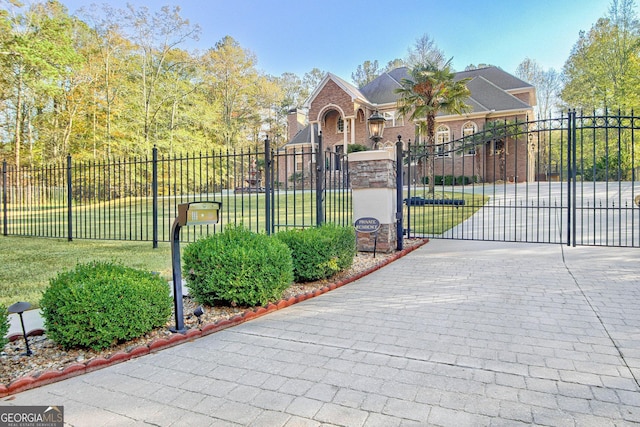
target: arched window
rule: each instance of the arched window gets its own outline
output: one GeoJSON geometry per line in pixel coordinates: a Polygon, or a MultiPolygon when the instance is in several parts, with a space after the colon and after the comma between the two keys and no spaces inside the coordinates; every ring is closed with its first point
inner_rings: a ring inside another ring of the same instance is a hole
{"type": "MultiPolygon", "coordinates": [[[[463,125],[462,129],[462,133],[463,139],[477,133],[477,125],[473,122],[468,122],[463,125]]],[[[465,141],[465,146],[463,152],[464,155],[469,155],[474,156],[476,153],[475,145],[470,141],[465,141]]]]}
{"type": "Polygon", "coordinates": [[[435,140],[435,155],[438,157],[446,157],[450,156],[450,130],[447,126],[441,125],[436,129],[435,140]]]}

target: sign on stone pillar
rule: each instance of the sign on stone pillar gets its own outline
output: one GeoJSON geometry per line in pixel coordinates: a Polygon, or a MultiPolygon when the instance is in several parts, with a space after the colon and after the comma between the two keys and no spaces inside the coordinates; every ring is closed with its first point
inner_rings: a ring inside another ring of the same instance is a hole
{"type": "Polygon", "coordinates": [[[394,152],[383,150],[354,152],[348,155],[349,167],[349,177],[352,189],[353,211],[354,223],[366,218],[371,224],[373,219],[377,220],[379,227],[375,233],[356,230],[357,247],[358,251],[371,252],[375,251],[385,253],[393,251],[396,247],[397,241],[396,218],[396,181],[395,158],[394,152]]]}

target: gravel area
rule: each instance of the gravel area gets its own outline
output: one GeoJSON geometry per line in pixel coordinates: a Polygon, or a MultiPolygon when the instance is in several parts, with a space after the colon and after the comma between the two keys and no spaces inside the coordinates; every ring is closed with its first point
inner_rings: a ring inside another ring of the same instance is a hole
{"type": "MultiPolygon", "coordinates": [[[[48,370],[61,370],[74,363],[84,363],[101,356],[106,358],[118,352],[128,352],[137,347],[145,346],[154,340],[172,335],[168,328],[175,325],[173,315],[167,323],[167,327],[154,330],[142,337],[122,343],[102,351],[94,351],[86,349],[64,349],[48,338],[44,332],[29,336],[29,345],[34,355],[24,356],[25,346],[22,336],[7,344],[0,354],[0,384],[7,385],[19,378],[27,376],[34,376],[48,370]]],[[[397,253],[379,254],[374,258],[372,253],[358,252],[351,268],[328,279],[306,283],[294,283],[282,294],[284,299],[314,291],[336,282],[350,278],[374,268],[379,265],[390,261],[397,253]]],[[[186,328],[197,328],[224,319],[228,319],[244,312],[252,307],[203,307],[204,314],[199,319],[191,313],[200,305],[189,297],[184,297],[185,324],[186,328]]],[[[424,244],[425,241],[418,239],[405,239],[405,250],[424,244]]]]}

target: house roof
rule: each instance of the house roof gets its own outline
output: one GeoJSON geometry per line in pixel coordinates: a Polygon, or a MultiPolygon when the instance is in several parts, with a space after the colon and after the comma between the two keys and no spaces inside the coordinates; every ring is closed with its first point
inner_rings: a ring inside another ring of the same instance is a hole
{"type": "MultiPolygon", "coordinates": [[[[532,89],[533,86],[497,67],[488,67],[455,73],[454,80],[458,81],[467,78],[471,79],[467,85],[472,93],[467,102],[474,112],[497,110],[506,110],[530,108],[529,105],[511,95],[508,91],[532,89]]],[[[405,67],[400,67],[383,74],[359,90],[366,100],[374,104],[385,104],[397,102],[399,95],[394,90],[401,88],[401,80],[409,77],[409,69],[405,67]]]]}
{"type": "Polygon", "coordinates": [[[472,95],[464,102],[471,107],[471,112],[476,113],[481,112],[517,110],[528,109],[529,105],[501,88],[481,75],[477,75],[470,80],[467,85],[472,95]]]}
{"type": "MultiPolygon", "coordinates": [[[[471,107],[470,113],[487,113],[531,109],[535,102],[535,92],[532,93],[532,105],[526,103],[518,98],[513,94],[535,90],[532,85],[494,66],[482,68],[455,73],[454,80],[458,81],[468,78],[467,86],[472,94],[464,102],[471,107]]],[[[333,81],[339,86],[354,100],[359,100],[373,107],[386,104],[395,104],[400,96],[396,90],[402,87],[401,83],[403,79],[410,77],[408,67],[400,67],[384,73],[363,87],[359,89],[332,73],[327,74],[305,102],[306,107],[310,106],[329,80],[333,81]]],[[[295,135],[286,145],[307,144],[311,142],[310,126],[308,126],[295,135]]],[[[441,112],[440,117],[448,115],[441,112]]],[[[315,130],[317,136],[317,127],[315,130]]]]}
{"type": "Polygon", "coordinates": [[[465,71],[456,73],[454,80],[460,80],[466,78],[474,78],[479,76],[491,82],[502,90],[509,91],[520,89],[529,89],[533,87],[532,85],[514,76],[495,66],[488,67],[465,71]]]}
{"type": "Polygon", "coordinates": [[[366,101],[367,99],[358,88],[351,84],[347,82],[338,76],[332,73],[327,73],[323,79],[305,101],[304,104],[307,108],[311,104],[312,100],[317,96],[325,85],[326,85],[327,81],[332,80],[348,94],[353,100],[358,99],[366,101]]]}
{"type": "Polygon", "coordinates": [[[409,76],[407,67],[401,67],[384,73],[366,85],[361,89],[361,93],[365,96],[368,101],[374,104],[383,104],[395,102],[399,99],[399,94],[395,93],[396,89],[401,88],[401,80],[409,76]]]}
{"type": "MultiPolygon", "coordinates": [[[[311,129],[312,129],[311,125],[307,125],[295,134],[293,138],[282,147],[283,148],[288,146],[289,147],[297,145],[309,145],[311,142],[311,129]]],[[[314,141],[317,141],[318,129],[318,125],[314,123],[313,127],[314,133],[314,141]]]]}

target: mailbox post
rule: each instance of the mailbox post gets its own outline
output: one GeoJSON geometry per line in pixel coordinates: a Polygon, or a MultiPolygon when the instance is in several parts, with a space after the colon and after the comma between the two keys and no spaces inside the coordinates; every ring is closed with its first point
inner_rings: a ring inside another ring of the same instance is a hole
{"type": "Polygon", "coordinates": [[[209,201],[204,202],[194,202],[178,204],[178,215],[174,221],[172,227],[172,260],[173,282],[175,327],[169,329],[173,332],[183,333],[187,330],[184,325],[183,302],[180,246],[180,231],[182,226],[201,225],[217,224],[219,221],[219,213],[221,206],[221,202],[209,201]]]}

